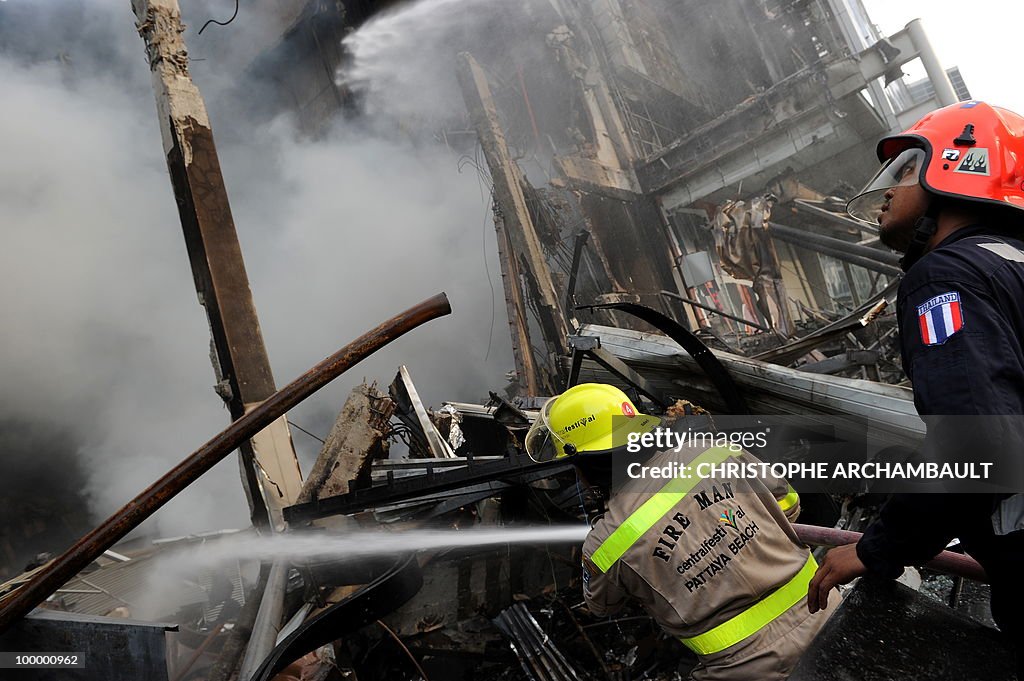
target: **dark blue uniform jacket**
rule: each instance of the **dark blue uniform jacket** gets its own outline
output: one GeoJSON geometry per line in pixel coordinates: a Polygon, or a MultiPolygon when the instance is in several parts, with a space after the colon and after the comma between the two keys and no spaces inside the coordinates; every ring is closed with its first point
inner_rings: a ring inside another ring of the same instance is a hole
{"type": "MultiPolygon", "coordinates": [[[[990,415],[1024,415],[1024,240],[981,225],[959,229],[912,266],[901,283],[897,303],[903,366],[913,385],[915,405],[929,427],[923,452],[929,459],[991,461],[994,453],[1024,464],[1020,418],[1000,419],[990,415]],[[929,419],[929,415],[961,415],[979,418],[929,419]]],[[[871,527],[857,546],[858,555],[871,572],[890,577],[899,576],[904,566],[923,563],[941,551],[952,538],[960,538],[969,552],[983,564],[993,582],[993,612],[1003,628],[1018,628],[1022,616],[1019,611],[1021,571],[1024,561],[1024,531],[997,534],[993,529],[992,512],[1010,494],[895,494],[882,510],[880,521],[871,527]]]]}

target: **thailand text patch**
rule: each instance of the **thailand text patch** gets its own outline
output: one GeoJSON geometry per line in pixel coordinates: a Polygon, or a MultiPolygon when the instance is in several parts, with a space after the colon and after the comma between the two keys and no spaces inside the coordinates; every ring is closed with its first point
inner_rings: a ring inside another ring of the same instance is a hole
{"type": "Polygon", "coordinates": [[[963,316],[958,292],[948,292],[931,298],[917,307],[922,342],[927,345],[934,345],[941,344],[963,327],[963,316]]]}

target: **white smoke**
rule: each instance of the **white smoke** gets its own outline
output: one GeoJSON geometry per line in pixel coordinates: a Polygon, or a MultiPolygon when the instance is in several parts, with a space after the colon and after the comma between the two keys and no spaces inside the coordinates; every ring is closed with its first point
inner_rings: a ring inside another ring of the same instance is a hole
{"type": "Polygon", "coordinates": [[[340,80],[354,87],[364,95],[370,114],[400,117],[405,120],[443,120],[459,110],[451,104],[462,100],[454,73],[454,57],[456,45],[465,43],[460,34],[469,27],[477,27],[496,11],[495,3],[484,0],[420,0],[374,17],[358,30],[347,36],[344,41],[353,61],[340,75],[340,80]]]}
{"type": "MultiPolygon", "coordinates": [[[[14,418],[60,425],[77,435],[87,471],[91,511],[97,520],[117,508],[228,423],[228,414],[212,390],[208,324],[197,300],[165,164],[142,45],[123,1],[90,2],[89,21],[101,27],[69,57],[46,63],[0,52],[5,91],[0,119],[0,218],[5,226],[0,307],[6,330],[0,350],[0,405],[14,418]],[[88,55],[99,53],[116,62],[102,71],[88,55]]],[[[244,119],[218,119],[218,64],[196,62],[193,71],[210,107],[227,186],[268,351],[279,387],[382,320],[441,290],[447,291],[455,313],[409,334],[292,412],[294,421],[324,437],[350,388],[365,376],[389,383],[400,363],[407,363],[426,401],[475,400],[500,387],[511,360],[486,190],[474,173],[458,173],[457,156],[427,139],[407,140],[361,121],[338,122],[321,140],[302,140],[286,118],[258,126],[244,119]],[[491,279],[485,274],[485,247],[491,279]]],[[[182,494],[156,516],[160,533],[171,534],[246,525],[248,514],[233,456],[182,494]]],[[[319,444],[293,431],[307,471],[319,444]]],[[[230,27],[218,28],[217,40],[237,39],[230,27]]],[[[408,90],[392,95],[408,106],[408,90]]],[[[376,101],[387,102],[387,87],[381,87],[376,101]]],[[[424,81],[423,93],[437,91],[424,81]]],[[[447,102],[458,111],[460,99],[447,102]]]]}
{"type": "MultiPolygon", "coordinates": [[[[196,300],[160,149],[155,117],[146,121],[130,96],[114,83],[100,78],[65,80],[66,73],[56,64],[22,68],[0,58],[0,68],[7,74],[5,106],[0,109],[0,208],[5,226],[5,247],[0,253],[4,284],[0,307],[6,325],[0,366],[5,413],[16,419],[57,423],[77,434],[85,457],[94,513],[105,516],[223,425],[225,414],[210,390],[210,365],[196,360],[205,356],[208,334],[205,320],[196,311],[196,300]]],[[[195,514],[208,516],[215,506],[213,494],[192,494],[189,504],[195,514]]],[[[243,501],[239,513],[229,513],[226,521],[236,523],[245,518],[243,501]]],[[[224,485],[223,470],[209,484],[224,485]]]]}

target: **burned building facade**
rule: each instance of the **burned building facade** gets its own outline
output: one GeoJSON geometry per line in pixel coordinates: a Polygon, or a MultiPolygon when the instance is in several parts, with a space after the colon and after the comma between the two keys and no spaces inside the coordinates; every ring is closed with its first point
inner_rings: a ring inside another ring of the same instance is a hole
{"type": "Polygon", "coordinates": [[[879,295],[898,272],[895,257],[879,245],[875,231],[845,217],[843,208],[855,185],[874,172],[873,142],[915,120],[925,111],[956,101],[958,97],[916,20],[894,36],[878,36],[859,1],[669,3],[655,0],[596,0],[529,4],[508,20],[517,39],[506,54],[488,48],[479,59],[469,44],[457,63],[465,100],[494,181],[495,219],[520,386],[525,394],[548,394],[564,383],[567,369],[564,336],[582,321],[644,329],[614,312],[576,308],[615,301],[633,301],[654,309],[738,353],[774,346],[847,314],[879,295]],[[901,65],[920,58],[929,76],[930,88],[904,84],[901,65]]]}

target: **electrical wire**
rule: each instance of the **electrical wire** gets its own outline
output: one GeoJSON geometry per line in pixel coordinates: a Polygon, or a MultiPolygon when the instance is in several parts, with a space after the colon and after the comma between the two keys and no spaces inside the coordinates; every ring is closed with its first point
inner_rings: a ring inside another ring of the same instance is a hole
{"type": "Polygon", "coordinates": [[[477,171],[478,183],[481,195],[481,200],[484,200],[484,187],[485,185],[493,191],[493,184],[489,175],[483,168],[479,157],[481,149],[479,144],[475,151],[475,158],[472,158],[465,154],[460,157],[458,161],[457,170],[461,173],[466,165],[470,165],[477,171]]]}
{"type": "Polygon", "coordinates": [[[491,211],[491,207],[493,204],[493,189],[492,194],[485,208],[485,212],[482,227],[482,251],[484,267],[487,280],[489,285],[491,297],[491,315],[489,328],[487,348],[485,353],[484,362],[488,361],[492,345],[496,315],[496,296],[493,281],[489,269],[486,246],[488,233],[487,226],[488,215],[491,211]]]}
{"type": "Polygon", "coordinates": [[[300,426],[292,420],[287,419],[288,424],[303,433],[309,436],[323,444],[326,444],[324,439],[322,439],[309,431],[300,426]]]}
{"type": "Polygon", "coordinates": [[[222,26],[226,26],[234,21],[238,14],[239,10],[239,0],[235,0],[235,7],[234,12],[227,21],[223,22],[210,18],[199,30],[197,35],[201,35],[207,26],[212,23],[222,26]]]}
{"type": "Polygon", "coordinates": [[[480,154],[483,149],[478,142],[474,150],[474,159],[465,154],[458,160],[457,169],[461,174],[465,165],[470,165],[477,171],[478,188],[480,192],[481,201],[485,206],[482,229],[482,252],[485,274],[489,285],[491,296],[491,317],[488,336],[487,348],[485,353],[484,362],[488,362],[493,340],[494,326],[496,319],[496,295],[488,264],[486,247],[487,243],[487,224],[488,216],[492,211],[494,203],[494,187],[490,177],[484,171],[481,164],[480,154]],[[485,195],[485,188],[490,189],[485,195]]]}

